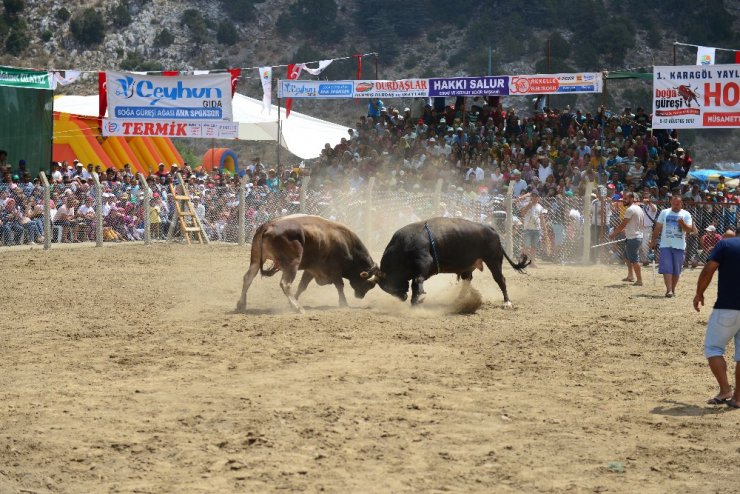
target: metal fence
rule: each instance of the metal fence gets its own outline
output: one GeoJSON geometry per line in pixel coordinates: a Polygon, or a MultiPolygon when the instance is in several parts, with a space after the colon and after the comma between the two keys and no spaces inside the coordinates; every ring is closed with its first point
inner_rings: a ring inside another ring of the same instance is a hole
{"type": "MultiPolygon", "coordinates": [[[[280,191],[249,184],[209,185],[193,180],[184,181],[178,174],[175,178],[176,194],[186,194],[190,197],[206,241],[248,243],[259,225],[274,218],[297,213],[314,214],[344,223],[358,233],[372,251],[382,250],[394,232],[405,224],[436,216],[459,217],[493,226],[501,234],[506,251],[519,258],[524,248],[522,212],[528,200],[507,195],[489,195],[485,190],[475,193],[451,186],[444,188],[441,179],[433,190],[395,189],[386,185],[378,186],[372,178],[360,186],[341,188],[311,187],[310,177],[304,177],[301,188],[292,184],[280,191]]],[[[146,243],[161,241],[182,241],[173,192],[168,185],[140,176],[126,184],[101,184],[96,174],[86,184],[49,184],[41,173],[41,185],[0,192],[5,195],[1,227],[3,244],[43,243],[46,249],[58,243],[93,242],[100,247],[105,242],[142,241],[146,243]]],[[[624,208],[622,202],[603,197],[594,198],[589,183],[583,195],[554,196],[541,198],[545,218],[536,255],[538,259],[559,263],[622,262],[621,243],[591,249],[594,244],[608,243],[608,235],[622,220],[624,208]]],[[[684,206],[694,217],[697,233],[688,236],[687,263],[701,264],[724,230],[737,229],[737,205],[732,203],[689,203],[684,206]]],[[[657,201],[648,218],[655,218],[668,203],[657,201]]],[[[648,229],[642,255],[647,262],[649,233],[648,229]]]]}

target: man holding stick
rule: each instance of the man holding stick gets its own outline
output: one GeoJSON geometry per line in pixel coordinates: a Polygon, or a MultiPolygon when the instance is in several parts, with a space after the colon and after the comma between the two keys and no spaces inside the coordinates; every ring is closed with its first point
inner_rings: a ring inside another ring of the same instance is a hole
{"type": "Polygon", "coordinates": [[[626,192],[623,198],[623,202],[626,207],[623,220],[612,232],[609,237],[612,241],[617,235],[623,231],[625,232],[625,254],[628,271],[627,277],[621,281],[634,282],[634,286],[643,286],[639,257],[639,252],[643,237],[643,231],[645,219],[643,210],[635,200],[634,192],[626,192]]]}

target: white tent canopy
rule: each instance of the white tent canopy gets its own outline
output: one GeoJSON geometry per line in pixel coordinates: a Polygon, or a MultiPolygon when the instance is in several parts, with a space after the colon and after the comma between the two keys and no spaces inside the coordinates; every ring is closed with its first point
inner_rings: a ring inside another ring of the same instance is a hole
{"type": "MultiPolygon", "coordinates": [[[[292,111],[289,118],[285,119],[285,112],[282,108],[281,115],[282,138],[280,143],[293,154],[303,159],[309,159],[318,157],[326,142],[333,146],[339,143],[342,137],[348,137],[348,127],[342,126],[292,111]]],[[[239,139],[254,141],[277,141],[278,131],[277,114],[277,106],[273,105],[270,113],[262,112],[262,101],[238,93],[234,95],[232,108],[234,121],[239,122],[239,139]]],[[[99,96],[82,96],[60,95],[54,98],[54,111],[85,116],[98,116],[99,96]]]]}

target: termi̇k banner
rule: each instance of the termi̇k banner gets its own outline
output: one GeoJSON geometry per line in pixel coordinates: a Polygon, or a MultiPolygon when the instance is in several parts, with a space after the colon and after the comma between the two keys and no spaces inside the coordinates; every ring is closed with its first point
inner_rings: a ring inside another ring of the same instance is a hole
{"type": "Polygon", "coordinates": [[[652,127],[659,129],[740,127],[740,65],[715,65],[701,66],[692,65],[688,66],[655,66],[653,81],[653,112],[652,127]]]}
{"type": "Polygon", "coordinates": [[[230,73],[196,75],[158,76],[116,72],[106,72],[107,85],[108,117],[103,123],[103,136],[148,136],[181,137],[233,138],[238,137],[238,123],[232,123],[232,97],[230,73]]]}

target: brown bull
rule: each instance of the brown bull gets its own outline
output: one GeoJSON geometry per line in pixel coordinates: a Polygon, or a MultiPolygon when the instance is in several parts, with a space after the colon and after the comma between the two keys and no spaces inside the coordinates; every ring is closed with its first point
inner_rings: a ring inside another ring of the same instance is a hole
{"type": "Polygon", "coordinates": [[[280,285],[294,310],[304,312],[297,299],[314,278],[319,285],[333,284],[337,288],[340,306],[346,306],[347,302],[344,293],[344,278],[348,279],[358,298],[363,298],[368,291],[375,286],[375,282],[368,279],[368,273],[373,273],[377,268],[368,251],[357,235],[345,226],[316,216],[304,215],[292,215],[267,222],[257,229],[252,243],[250,265],[244,276],[241,297],[237,305],[237,311],[246,311],[246,298],[248,289],[259,271],[264,276],[271,276],[279,271],[283,272],[280,285]],[[295,295],[291,294],[291,286],[299,269],[304,271],[295,295]],[[272,260],[273,266],[266,270],[262,267],[267,260],[272,260]]]}

